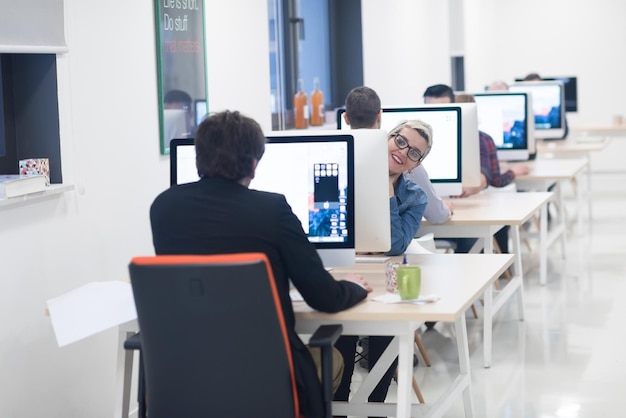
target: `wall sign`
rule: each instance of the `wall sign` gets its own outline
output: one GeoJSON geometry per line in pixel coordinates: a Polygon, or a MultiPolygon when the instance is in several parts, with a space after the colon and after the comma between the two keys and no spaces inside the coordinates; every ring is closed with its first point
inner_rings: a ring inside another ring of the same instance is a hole
{"type": "Polygon", "coordinates": [[[169,154],[169,142],[174,138],[193,138],[197,126],[207,112],[207,91],[206,68],[204,0],[155,0],[156,24],[160,128],[160,144],[161,154],[169,154]]]}

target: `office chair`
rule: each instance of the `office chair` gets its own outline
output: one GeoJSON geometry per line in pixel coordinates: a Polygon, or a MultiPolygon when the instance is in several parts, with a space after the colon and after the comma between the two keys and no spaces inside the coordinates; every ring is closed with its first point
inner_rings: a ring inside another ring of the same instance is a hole
{"type": "MultiPolygon", "coordinates": [[[[212,416],[292,418],[300,416],[291,350],[279,297],[270,264],[266,256],[258,253],[202,256],[159,256],[133,258],[129,267],[140,332],[126,341],[125,349],[140,349],[139,413],[153,418],[180,416],[212,416]]],[[[340,326],[321,326],[311,338],[310,346],[321,346],[323,387],[326,416],[331,417],[332,383],[332,346],[341,333],[340,326]]]]}

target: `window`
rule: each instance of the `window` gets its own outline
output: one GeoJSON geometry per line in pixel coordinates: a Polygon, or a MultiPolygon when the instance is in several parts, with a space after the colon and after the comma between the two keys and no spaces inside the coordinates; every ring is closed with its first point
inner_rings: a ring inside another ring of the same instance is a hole
{"type": "Polygon", "coordinates": [[[363,84],[361,20],[361,9],[360,0],[268,0],[269,22],[270,61],[272,113],[272,129],[277,130],[291,129],[295,127],[294,108],[294,96],[301,87],[307,96],[309,111],[311,104],[311,93],[315,87],[314,80],[319,80],[319,87],[323,93],[326,115],[334,115],[334,109],[343,106],[344,99],[350,89],[363,84]]]}

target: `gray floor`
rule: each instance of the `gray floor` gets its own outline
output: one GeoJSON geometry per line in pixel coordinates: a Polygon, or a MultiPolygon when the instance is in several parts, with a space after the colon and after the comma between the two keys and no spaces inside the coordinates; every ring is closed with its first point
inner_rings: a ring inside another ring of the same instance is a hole
{"type": "MultiPolygon", "coordinates": [[[[475,417],[576,418],[625,417],[626,413],[622,396],[626,396],[626,337],[624,322],[626,318],[626,239],[626,174],[594,174],[592,181],[592,221],[586,216],[581,231],[573,227],[568,230],[566,258],[562,258],[559,244],[549,248],[548,284],[544,286],[539,285],[537,262],[531,263],[537,255],[537,242],[529,242],[536,253],[523,255],[526,265],[534,264],[525,275],[525,321],[518,321],[515,301],[507,302],[494,321],[493,344],[493,366],[486,370],[482,365],[482,321],[467,313],[475,417]]],[[[425,367],[422,362],[413,370],[427,401],[435,399],[458,371],[458,363],[452,327],[439,322],[434,330],[422,332],[422,338],[432,362],[432,367],[425,367]]],[[[444,417],[464,417],[463,404],[459,399],[444,417]]],[[[564,188],[565,195],[569,197],[567,207],[570,218],[576,215],[570,190],[564,188]]],[[[395,401],[396,382],[392,382],[387,400],[395,401]]],[[[364,369],[358,368],[352,383],[358,384],[364,369]]]]}

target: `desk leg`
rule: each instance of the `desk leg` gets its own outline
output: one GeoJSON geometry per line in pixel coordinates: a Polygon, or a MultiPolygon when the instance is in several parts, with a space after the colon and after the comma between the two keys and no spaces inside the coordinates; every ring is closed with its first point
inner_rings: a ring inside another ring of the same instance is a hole
{"type": "Polygon", "coordinates": [[[463,392],[463,398],[466,418],[471,418],[474,416],[470,369],[469,350],[469,345],[467,333],[465,315],[461,314],[455,321],[455,325],[460,371],[460,376],[466,376],[468,380],[467,385],[463,392]]]}
{"type": "Polygon", "coordinates": [[[410,327],[398,337],[399,350],[397,388],[397,410],[396,417],[411,417],[412,392],[413,363],[414,341],[414,337],[415,327],[410,327]]]}
{"type": "Polygon", "coordinates": [[[493,315],[494,315],[493,308],[493,286],[488,286],[484,294],[484,309],[483,313],[484,317],[484,348],[483,352],[484,360],[484,368],[490,368],[492,361],[492,349],[493,315]]]}
{"type": "MultiPolygon", "coordinates": [[[[492,339],[493,309],[493,286],[488,286],[488,287],[483,296],[484,308],[483,316],[484,314],[484,334],[483,353],[484,367],[487,368],[491,366],[492,346],[492,339]]],[[[484,237],[484,254],[493,254],[493,235],[490,228],[488,232],[484,237]]]]}
{"type": "MultiPolygon", "coordinates": [[[[558,216],[562,226],[561,244],[562,258],[565,258],[566,254],[565,244],[566,242],[568,227],[568,222],[566,209],[564,205],[564,200],[562,195],[562,191],[561,184],[557,181],[554,191],[556,197],[559,204],[559,211],[558,216]]],[[[545,249],[543,249],[547,251],[547,244],[545,249]]]]}
{"type": "Polygon", "coordinates": [[[126,339],[133,335],[134,332],[125,330],[120,328],[118,333],[117,356],[116,378],[115,395],[115,403],[114,418],[129,418],[130,392],[132,373],[132,369],[134,352],[130,350],[125,350],[123,346],[126,339]]]}
{"type": "MultiPolygon", "coordinates": [[[[399,337],[395,337],[389,344],[376,363],[369,372],[361,384],[351,398],[349,402],[356,403],[366,403],[369,396],[390,366],[395,358],[398,352],[396,348],[398,343],[399,337]]],[[[400,377],[398,377],[398,387],[400,387],[400,377]]],[[[398,369],[400,369],[400,362],[398,365],[398,369]]],[[[413,349],[413,345],[411,343],[411,349],[413,349]]],[[[411,364],[411,371],[412,369],[412,362],[411,364]]]]}
{"type": "Polygon", "coordinates": [[[583,218],[582,214],[583,210],[583,204],[582,187],[579,174],[575,176],[576,191],[577,213],[577,232],[580,236],[583,232],[583,218]]]}
{"type": "Polygon", "coordinates": [[[518,309],[520,320],[524,320],[525,313],[524,312],[524,291],[523,270],[521,250],[520,227],[519,225],[513,225],[510,229],[513,247],[513,251],[515,255],[515,260],[512,266],[512,271],[513,277],[520,277],[520,283],[519,288],[517,291],[517,297],[518,309]]]}
{"type": "Polygon", "coordinates": [[[396,354],[398,355],[397,398],[396,411],[396,417],[408,418],[411,416],[412,396],[413,360],[414,344],[414,334],[417,324],[407,324],[407,329],[400,335],[394,338],[364,380],[350,400],[350,404],[366,404],[369,395],[378,383],[395,358],[396,354]]]}
{"type": "MultiPolygon", "coordinates": [[[[545,285],[547,281],[547,248],[548,244],[547,229],[547,212],[548,208],[545,204],[540,211],[540,277],[540,284],[545,285]]],[[[564,234],[564,230],[562,233],[564,234]]]]}
{"type": "Polygon", "coordinates": [[[586,153],[587,165],[587,188],[585,192],[586,197],[588,204],[588,216],[587,220],[590,227],[592,218],[592,200],[593,202],[592,195],[592,182],[591,175],[592,177],[591,166],[591,157],[590,153],[586,153]]]}
{"type": "Polygon", "coordinates": [[[493,234],[491,230],[489,230],[489,232],[485,235],[484,240],[485,240],[484,245],[484,253],[487,254],[493,254],[494,247],[493,245],[493,241],[494,239],[493,234]]]}

